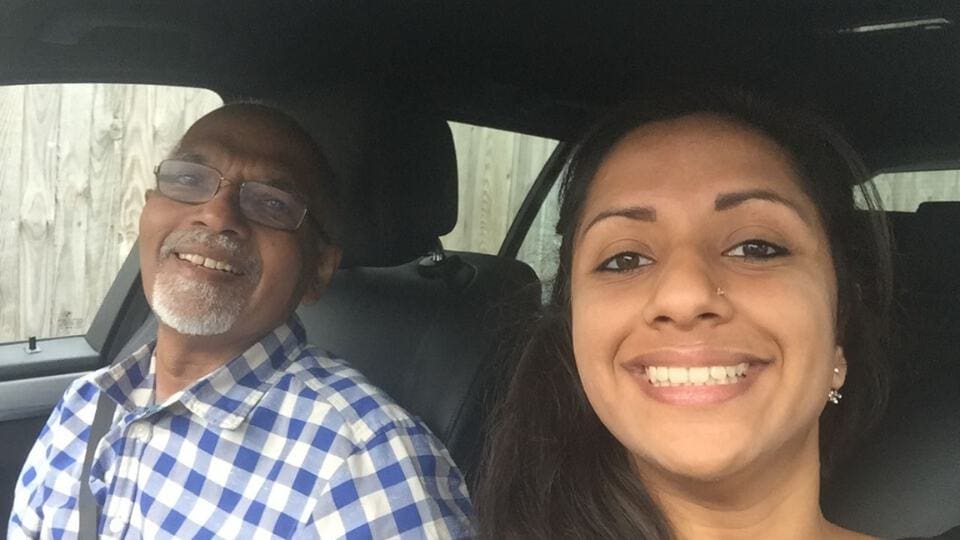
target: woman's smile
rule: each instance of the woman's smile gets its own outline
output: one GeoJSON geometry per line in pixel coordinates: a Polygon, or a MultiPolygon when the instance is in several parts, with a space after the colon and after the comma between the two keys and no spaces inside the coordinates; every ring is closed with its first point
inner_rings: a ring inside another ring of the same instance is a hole
{"type": "Polygon", "coordinates": [[[645,393],[653,399],[669,405],[684,405],[705,406],[723,403],[746,393],[772,360],[748,353],[698,346],[692,347],[662,349],[641,355],[623,364],[623,368],[629,373],[645,393]]]}

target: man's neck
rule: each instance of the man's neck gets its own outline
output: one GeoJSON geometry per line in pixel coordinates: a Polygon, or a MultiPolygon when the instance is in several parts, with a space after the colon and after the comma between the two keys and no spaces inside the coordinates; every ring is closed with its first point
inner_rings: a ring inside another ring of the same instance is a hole
{"type": "Polygon", "coordinates": [[[216,336],[189,336],[181,334],[162,323],[158,327],[155,369],[155,403],[162,403],[172,395],[184,389],[241,354],[258,341],[259,338],[244,337],[227,334],[216,336]]]}
{"type": "Polygon", "coordinates": [[[645,479],[672,524],[679,539],[716,540],[735,539],[739,540],[776,538],[785,540],[798,539],[866,538],[832,525],[822,515],[819,505],[819,492],[820,486],[818,442],[815,426],[813,432],[789,455],[776,457],[776,463],[759,464],[751,471],[746,471],[716,482],[705,482],[672,478],[645,479]]]}

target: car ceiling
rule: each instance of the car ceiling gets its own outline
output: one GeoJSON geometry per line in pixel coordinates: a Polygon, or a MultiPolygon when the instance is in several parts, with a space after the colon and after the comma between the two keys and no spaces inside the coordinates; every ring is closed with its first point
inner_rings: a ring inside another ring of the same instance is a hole
{"type": "Polygon", "coordinates": [[[794,100],[810,102],[837,118],[873,169],[957,165],[960,151],[960,2],[888,1],[784,2],[780,0],[724,2],[645,1],[619,2],[408,0],[209,0],[205,1],[101,0],[70,1],[0,0],[0,82],[131,81],[203,85],[227,92],[254,96],[293,93],[337,80],[357,80],[409,89],[432,100],[451,119],[565,139],[574,135],[594,114],[623,99],[687,89],[745,86],[794,100]],[[865,25],[900,24],[906,27],[863,32],[865,25]]]}

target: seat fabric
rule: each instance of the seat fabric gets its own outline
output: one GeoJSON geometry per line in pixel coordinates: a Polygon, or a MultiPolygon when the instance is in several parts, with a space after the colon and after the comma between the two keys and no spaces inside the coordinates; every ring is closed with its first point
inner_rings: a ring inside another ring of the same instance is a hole
{"type": "Polygon", "coordinates": [[[823,486],[822,508],[827,517],[852,528],[887,538],[936,534],[960,524],[960,271],[960,203],[923,203],[916,213],[889,213],[895,241],[894,267],[895,281],[894,321],[896,326],[895,345],[892,349],[893,372],[890,402],[884,418],[878,427],[823,486]]]}
{"type": "Polygon", "coordinates": [[[460,469],[472,480],[484,438],[484,424],[493,387],[500,373],[501,346],[507,343],[517,321],[537,308],[540,300],[540,285],[534,272],[523,262],[474,253],[452,253],[441,268],[425,268],[417,261],[392,268],[357,268],[340,270],[320,303],[301,307],[298,312],[308,330],[309,341],[345,359],[408,410],[422,419],[447,446],[460,469]]]}

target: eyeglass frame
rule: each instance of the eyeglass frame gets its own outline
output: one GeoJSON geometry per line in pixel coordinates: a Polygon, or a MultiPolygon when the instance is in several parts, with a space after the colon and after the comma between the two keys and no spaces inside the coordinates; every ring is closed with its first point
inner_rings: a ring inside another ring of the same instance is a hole
{"type": "Polygon", "coordinates": [[[225,182],[237,185],[240,191],[247,184],[261,184],[284,192],[292,196],[304,205],[304,212],[294,229],[286,229],[269,225],[250,218],[243,211],[241,206],[241,213],[246,219],[272,229],[290,232],[295,232],[302,227],[305,218],[309,218],[313,223],[320,238],[326,245],[331,243],[319,220],[313,215],[305,198],[299,193],[288,191],[261,181],[246,181],[236,182],[227,179],[219,169],[208,164],[177,158],[170,158],[160,161],[154,168],[154,173],[157,191],[166,198],[183,204],[196,205],[204,204],[212,200],[219,192],[220,188],[225,182]],[[162,165],[167,162],[174,162],[185,163],[206,168],[216,173],[218,177],[218,182],[216,188],[209,198],[203,201],[193,202],[178,200],[164,193],[160,186],[159,172],[162,165]]]}

